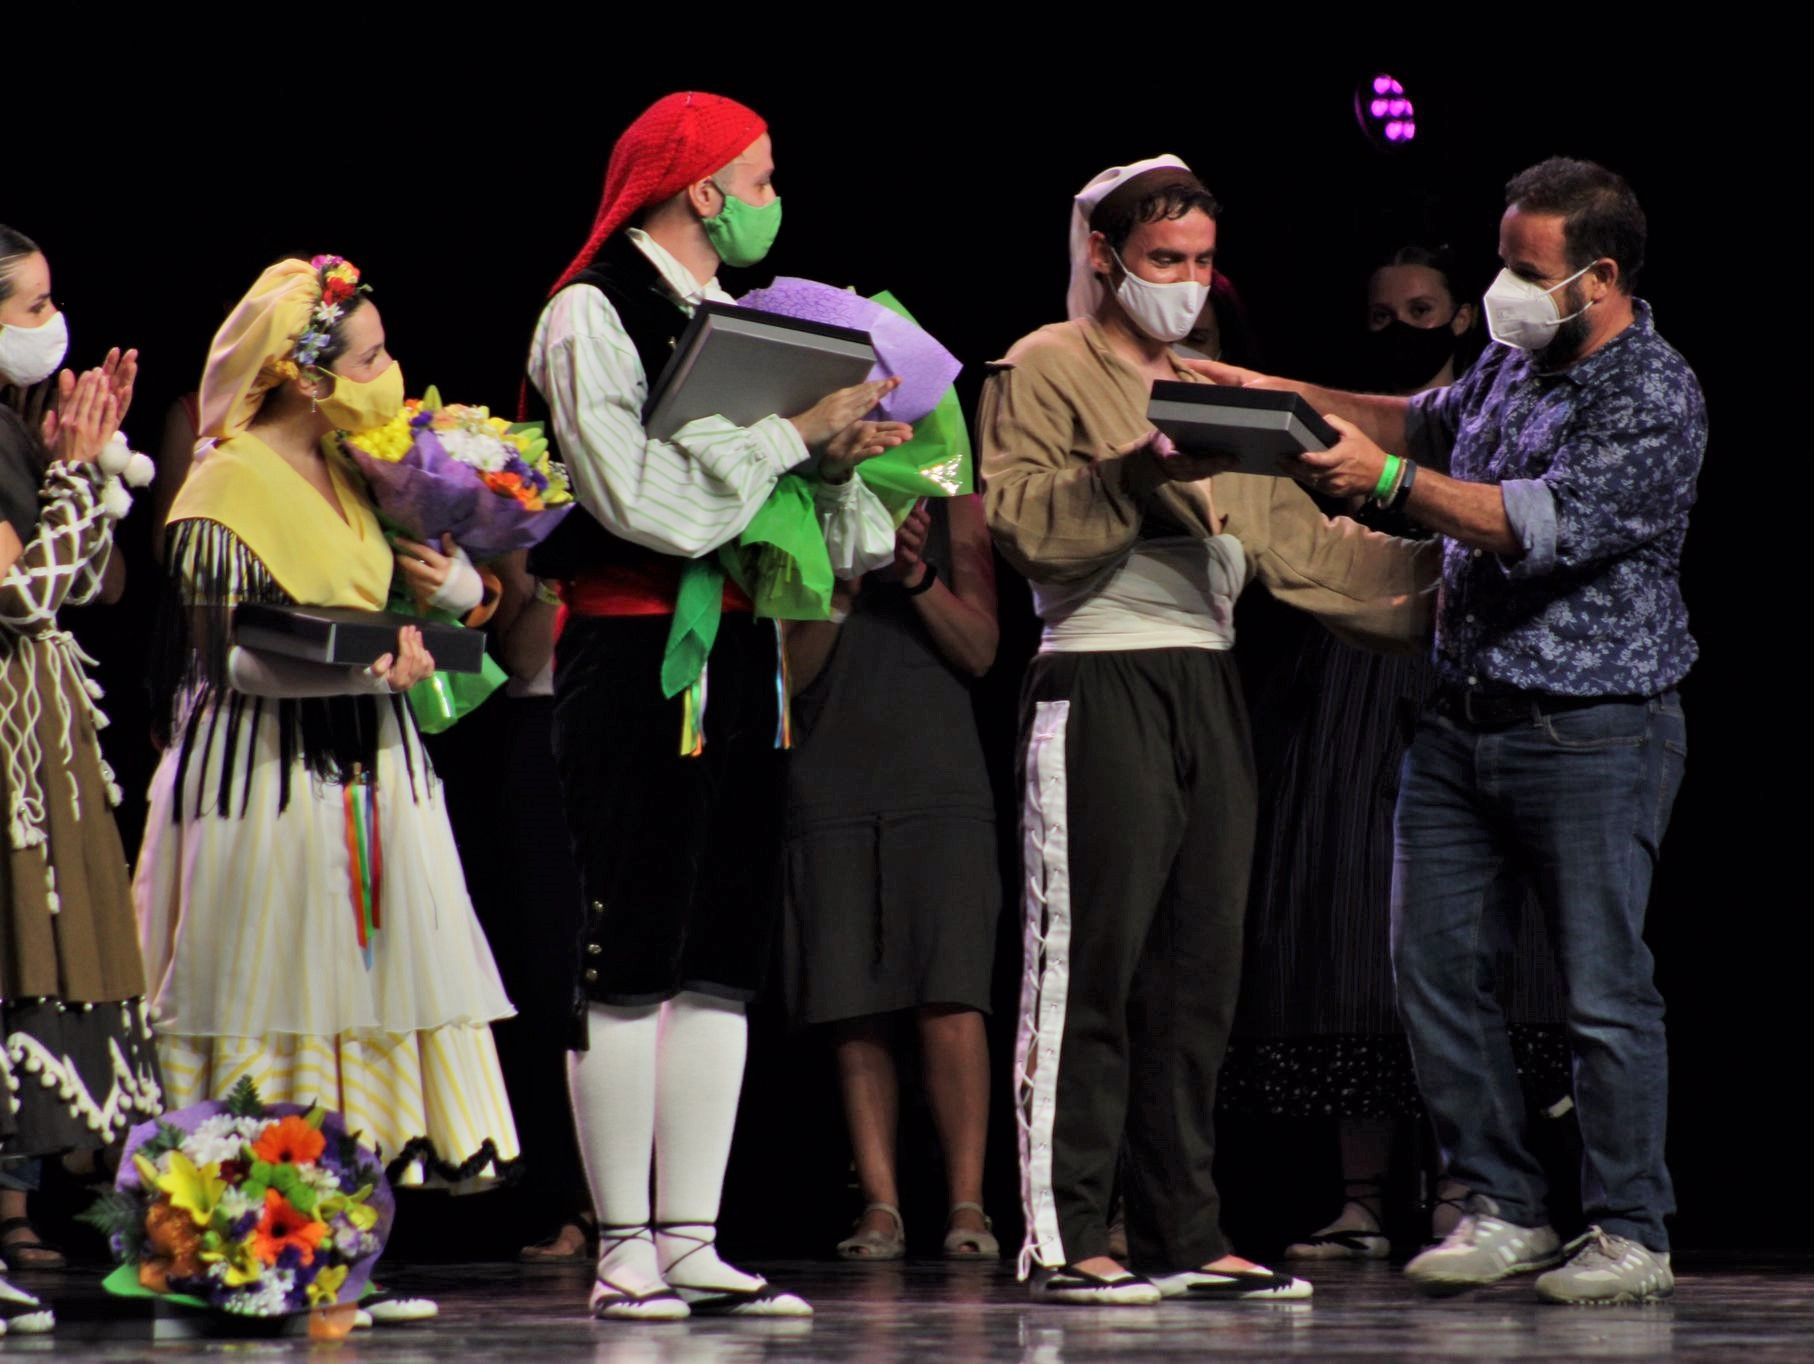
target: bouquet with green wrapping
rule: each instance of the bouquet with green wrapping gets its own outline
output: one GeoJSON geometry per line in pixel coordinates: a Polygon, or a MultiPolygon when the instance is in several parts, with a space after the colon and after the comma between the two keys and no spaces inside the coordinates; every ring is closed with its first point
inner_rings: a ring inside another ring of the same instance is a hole
{"type": "MultiPolygon", "coordinates": [[[[914,424],[913,438],[857,466],[857,475],[900,523],[920,498],[959,496],[974,490],[972,453],[966,424],[952,383],[962,364],[920,325],[890,292],[865,298],[851,291],[803,279],[784,277],[739,299],[740,306],[868,332],[878,356],[870,380],[896,377],[901,384],[877,404],[880,417],[914,424]]],[[[823,619],[828,615],[833,577],[815,513],[809,473],[783,476],[770,498],[739,538],[730,571],[752,598],[758,614],[783,619],[823,619]]]]}

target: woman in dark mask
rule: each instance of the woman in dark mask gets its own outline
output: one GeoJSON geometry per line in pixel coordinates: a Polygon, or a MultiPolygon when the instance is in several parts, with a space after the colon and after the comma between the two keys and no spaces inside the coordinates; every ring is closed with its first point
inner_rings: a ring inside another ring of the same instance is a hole
{"type": "Polygon", "coordinates": [[[1358,377],[1366,390],[1405,395],[1451,384],[1474,353],[1468,343],[1479,313],[1475,302],[1462,302],[1454,263],[1448,248],[1413,244],[1400,247],[1372,272],[1368,284],[1367,325],[1358,377]]]}
{"type": "MultiPolygon", "coordinates": [[[[1384,1259],[1393,1252],[1387,1228],[1416,1240],[1447,1234],[1469,1190],[1423,1160],[1406,1159],[1421,1109],[1396,1009],[1389,956],[1392,820],[1398,768],[1434,675],[1425,657],[1370,654],[1319,630],[1307,632],[1275,673],[1251,689],[1262,793],[1240,1006],[1219,1096],[1222,1107],[1274,1118],[1337,1119],[1344,1186],[1337,1216],[1287,1247],[1288,1259],[1384,1259]],[[1419,1198],[1430,1220],[1388,1195],[1387,1170],[1419,1168],[1419,1198]]],[[[1407,394],[1453,383],[1476,355],[1478,311],[1446,248],[1412,244],[1390,251],[1368,276],[1366,322],[1349,382],[1366,391],[1407,394]]],[[[1568,1090],[1558,1028],[1560,1018],[1554,976],[1545,968],[1534,924],[1528,921],[1499,978],[1511,981],[1508,1014],[1535,1112],[1545,1110],[1568,1090]]],[[[1374,509],[1324,503],[1329,515],[1349,514],[1388,534],[1423,534],[1404,521],[1374,509]]]]}

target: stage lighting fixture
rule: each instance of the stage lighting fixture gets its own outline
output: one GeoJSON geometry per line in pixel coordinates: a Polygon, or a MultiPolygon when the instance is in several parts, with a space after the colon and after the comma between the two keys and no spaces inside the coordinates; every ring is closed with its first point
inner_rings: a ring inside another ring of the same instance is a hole
{"type": "Polygon", "coordinates": [[[1387,150],[1398,150],[1410,145],[1417,136],[1416,109],[1402,82],[1389,74],[1380,73],[1360,82],[1355,93],[1355,113],[1363,133],[1374,145],[1387,150]]]}

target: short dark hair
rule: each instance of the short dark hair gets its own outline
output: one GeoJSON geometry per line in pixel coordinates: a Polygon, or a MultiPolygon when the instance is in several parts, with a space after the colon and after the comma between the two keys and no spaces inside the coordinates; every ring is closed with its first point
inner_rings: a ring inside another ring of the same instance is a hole
{"type": "Polygon", "coordinates": [[[1136,225],[1165,219],[1178,220],[1193,211],[1201,211],[1212,219],[1219,217],[1220,205],[1207,188],[1189,170],[1173,167],[1159,167],[1129,178],[1097,203],[1091,213],[1089,223],[1091,230],[1101,232],[1118,255],[1136,225]]]}
{"type": "Polygon", "coordinates": [[[39,252],[39,246],[28,237],[14,229],[0,223],[0,302],[5,302],[11,295],[14,289],[13,280],[18,261],[39,252]]]}
{"type": "Polygon", "coordinates": [[[1518,174],[1506,186],[1506,204],[1528,213],[1561,215],[1564,219],[1564,240],[1571,267],[1581,270],[1599,258],[1610,258],[1620,266],[1619,288],[1629,294],[1644,263],[1647,230],[1646,218],[1632,189],[1620,175],[1593,162],[1563,157],[1553,157],[1518,174]]]}

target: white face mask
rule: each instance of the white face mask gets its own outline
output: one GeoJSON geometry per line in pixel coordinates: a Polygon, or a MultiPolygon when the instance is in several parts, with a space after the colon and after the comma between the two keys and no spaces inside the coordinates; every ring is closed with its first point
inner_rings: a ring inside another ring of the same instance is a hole
{"type": "Polygon", "coordinates": [[[1139,329],[1155,340],[1169,344],[1180,340],[1193,329],[1210,295],[1210,285],[1192,280],[1161,284],[1142,279],[1128,269],[1117,253],[1112,253],[1123,270],[1123,278],[1114,290],[1117,301],[1139,329]]]}
{"type": "Polygon", "coordinates": [[[62,313],[58,312],[46,322],[34,328],[26,328],[13,325],[0,326],[0,379],[25,388],[35,384],[52,374],[62,362],[68,347],[67,323],[62,313]]]}
{"type": "Polygon", "coordinates": [[[1526,350],[1541,350],[1552,341],[1563,323],[1580,316],[1592,306],[1591,301],[1580,310],[1566,317],[1560,315],[1554,295],[1593,268],[1591,264],[1550,289],[1520,278],[1507,269],[1502,269],[1483,298],[1489,331],[1494,340],[1502,344],[1526,350]]]}

